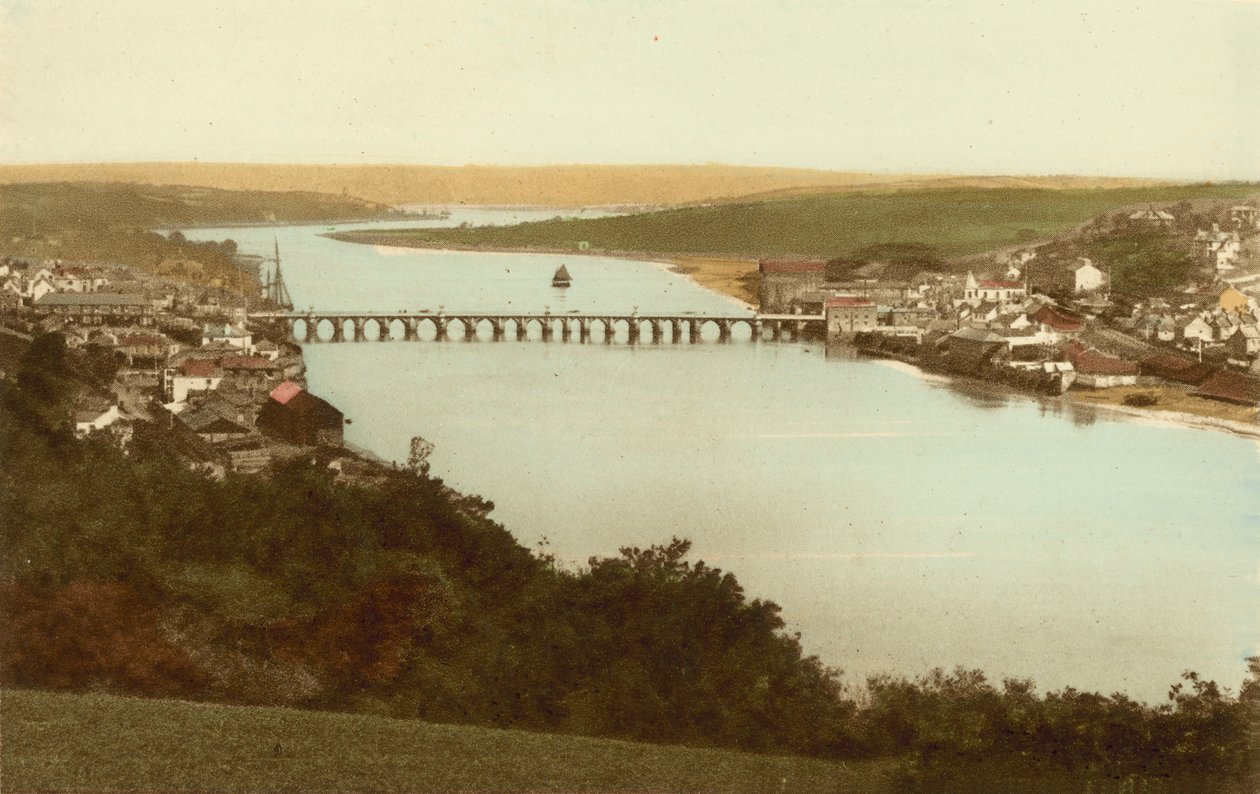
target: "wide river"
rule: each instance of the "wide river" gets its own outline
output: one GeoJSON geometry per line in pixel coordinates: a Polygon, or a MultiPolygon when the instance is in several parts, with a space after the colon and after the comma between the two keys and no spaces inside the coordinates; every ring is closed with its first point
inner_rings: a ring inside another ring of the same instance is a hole
{"type": "MultiPolygon", "coordinates": [[[[309,345],[305,350],[310,388],[346,412],[348,440],[387,459],[405,460],[412,435],[434,441],[433,472],[457,489],[495,501],[495,516],[527,546],[541,542],[568,566],[679,536],[694,541],[692,556],[734,572],[750,596],[776,601],[807,649],[855,681],[876,672],[919,674],[935,666],[981,668],[993,677],[1030,677],[1044,690],[1071,686],[1158,700],[1185,669],[1194,669],[1237,692],[1248,656],[1260,653],[1260,445],[1229,435],[1072,410],[1050,401],[970,392],[903,366],[826,356],[819,344],[771,343],[605,345],[532,341],[309,345]]],[[[294,302],[319,309],[666,312],[731,313],[740,307],[655,264],[593,257],[469,253],[377,248],[327,240],[328,226],[188,230],[193,239],[235,239],[243,252],[269,254],[276,236],[294,302]],[[550,287],[552,272],[564,262],[574,278],[567,292],[550,287]]],[[[569,212],[455,209],[447,223],[506,223],[569,212]]]]}

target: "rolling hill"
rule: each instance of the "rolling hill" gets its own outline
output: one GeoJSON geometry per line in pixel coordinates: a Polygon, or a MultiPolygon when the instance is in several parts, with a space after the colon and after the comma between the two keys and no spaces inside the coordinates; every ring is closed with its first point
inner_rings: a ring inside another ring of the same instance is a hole
{"type": "Polygon", "coordinates": [[[1159,185],[1155,180],[1090,177],[981,177],[843,172],[804,169],[715,165],[584,165],[516,166],[334,165],[175,163],[118,163],[104,164],[0,165],[0,183],[87,181],[199,186],[233,190],[298,191],[347,194],[382,203],[580,206],[631,204],[671,205],[769,195],[891,187],[1000,187],[1081,188],[1159,185]]]}

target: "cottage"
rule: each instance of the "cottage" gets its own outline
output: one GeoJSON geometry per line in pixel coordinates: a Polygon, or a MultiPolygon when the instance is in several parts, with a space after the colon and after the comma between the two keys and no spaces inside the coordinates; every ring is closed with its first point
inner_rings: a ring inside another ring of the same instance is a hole
{"type": "Polygon", "coordinates": [[[1231,359],[1240,360],[1249,360],[1260,354],[1260,328],[1253,324],[1244,324],[1239,327],[1237,333],[1231,336],[1226,345],[1231,359]]]}
{"type": "Polygon", "coordinates": [[[325,401],[309,393],[291,381],[285,381],[270,392],[270,398],[262,408],[257,421],[258,428],[266,435],[287,443],[303,446],[330,445],[341,446],[343,439],[345,417],[340,411],[325,401]]]}
{"type": "Polygon", "coordinates": [[[822,289],[825,279],[825,262],[821,260],[784,260],[760,259],[759,264],[760,283],[759,296],[760,307],[763,313],[788,313],[792,311],[793,305],[805,292],[816,292],[822,289]]]}
{"type": "Polygon", "coordinates": [[[120,418],[119,406],[112,401],[101,398],[89,400],[75,409],[75,436],[83,437],[102,430],[110,426],[120,418]]]}

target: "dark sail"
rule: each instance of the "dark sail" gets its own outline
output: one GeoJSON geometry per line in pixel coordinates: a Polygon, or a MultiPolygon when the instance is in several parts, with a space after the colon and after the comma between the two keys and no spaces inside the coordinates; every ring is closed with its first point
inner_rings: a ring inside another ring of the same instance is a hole
{"type": "Polygon", "coordinates": [[[571,277],[566,267],[562,264],[555,272],[552,281],[552,287],[568,287],[571,283],[571,277]]]}

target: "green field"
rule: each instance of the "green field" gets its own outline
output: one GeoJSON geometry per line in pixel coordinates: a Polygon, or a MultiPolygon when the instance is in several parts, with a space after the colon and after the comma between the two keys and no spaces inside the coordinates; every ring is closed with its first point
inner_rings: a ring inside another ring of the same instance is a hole
{"type": "Polygon", "coordinates": [[[840,763],[807,759],[440,724],[360,715],[138,699],[104,695],[76,695],[17,690],[0,696],[0,791],[548,791],[889,792],[896,765],[888,762],[840,763]]]}
{"type": "Polygon", "coordinates": [[[446,245],[514,249],[534,248],[577,250],[583,241],[594,251],[743,256],[802,256],[833,257],[854,253],[874,244],[911,243],[933,246],[945,257],[972,254],[1069,230],[1094,216],[1127,205],[1201,199],[1236,200],[1257,191],[1257,185],[1202,185],[1114,189],[1041,189],[967,188],[835,193],[755,202],[690,207],[637,215],[581,220],[553,220],[506,227],[479,227],[460,229],[421,229],[384,232],[361,231],[337,235],[338,239],[399,245],[437,246],[446,245]]]}

